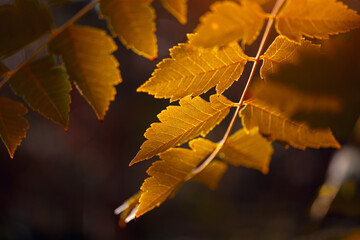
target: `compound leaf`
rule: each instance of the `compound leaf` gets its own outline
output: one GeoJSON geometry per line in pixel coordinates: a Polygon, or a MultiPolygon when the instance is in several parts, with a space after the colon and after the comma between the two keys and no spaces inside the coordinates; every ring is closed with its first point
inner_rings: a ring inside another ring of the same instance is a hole
{"type": "Polygon", "coordinates": [[[252,101],[248,101],[245,108],[241,110],[240,115],[242,118],[242,124],[247,130],[251,130],[253,128],[258,127],[261,134],[268,136],[271,139],[283,141],[288,143],[295,148],[304,149],[307,147],[315,148],[328,147],[340,148],[340,145],[334,137],[330,129],[311,129],[304,123],[292,121],[288,118],[279,112],[277,112],[259,101],[254,100],[252,101]]]}
{"type": "Polygon", "coordinates": [[[260,135],[258,128],[253,128],[248,131],[244,129],[242,129],[233,134],[226,142],[218,156],[224,160],[224,161],[235,166],[243,166],[261,171],[263,174],[267,174],[269,170],[269,166],[272,153],[273,155],[273,148],[270,142],[260,135]]]}
{"type": "Polygon", "coordinates": [[[2,35],[0,39],[0,58],[7,57],[15,53],[29,43],[39,38],[45,34],[50,32],[53,26],[51,14],[45,5],[38,2],[38,0],[15,0],[13,4],[0,5],[0,31],[2,35]]]}
{"type": "Polygon", "coordinates": [[[160,154],[159,155],[161,160],[154,163],[152,165],[147,171],[150,177],[145,180],[141,187],[142,194],[140,198],[140,204],[136,213],[136,217],[138,217],[158,206],[171,196],[171,194],[179,188],[186,178],[197,165],[201,163],[202,160],[214,150],[214,145],[210,142],[204,139],[199,138],[194,140],[189,143],[191,149],[177,148],[172,148],[160,154]]]}
{"type": "Polygon", "coordinates": [[[182,24],[186,24],[187,22],[187,0],[161,0],[162,3],[165,9],[169,12],[182,24]]]}
{"type": "Polygon", "coordinates": [[[56,60],[52,55],[48,55],[26,65],[11,78],[10,85],[15,93],[23,97],[25,101],[32,109],[37,111],[47,118],[60,125],[66,130],[68,126],[70,105],[70,97],[69,93],[71,89],[71,85],[68,80],[68,76],[64,68],[56,66],[56,60]]]}
{"type": "Polygon", "coordinates": [[[188,96],[180,100],[180,106],[170,106],[165,110],[161,112],[158,116],[160,123],[153,123],[150,128],[148,128],[144,136],[149,139],[142,144],[141,149],[131,162],[130,165],[152,157],[174,146],[180,145],[193,138],[199,135],[205,136],[210,131],[226,117],[229,112],[229,110],[234,104],[223,96],[221,95],[212,95],[210,98],[210,102],[208,102],[199,97],[192,98],[188,96]]]}
{"type": "Polygon", "coordinates": [[[276,28],[278,32],[293,41],[300,43],[302,36],[304,36],[321,39],[327,39],[331,35],[349,31],[356,28],[360,27],[360,17],[354,10],[348,9],[347,5],[339,1],[335,0],[288,0],[282,10],[277,17],[276,28]]]}
{"type": "Polygon", "coordinates": [[[208,166],[192,179],[193,180],[197,182],[201,183],[205,185],[212,190],[218,189],[217,188],[219,183],[225,172],[226,172],[228,168],[227,164],[221,161],[215,160],[213,160],[208,166]]]}
{"type": "Polygon", "coordinates": [[[116,34],[127,49],[131,49],[136,53],[154,61],[157,57],[157,42],[155,32],[156,28],[155,23],[155,13],[150,0],[101,0],[100,7],[102,13],[108,20],[110,28],[115,36],[116,34]]]}
{"type": "Polygon", "coordinates": [[[207,13],[200,18],[200,23],[195,30],[195,33],[197,33],[191,43],[197,46],[205,47],[217,47],[224,46],[232,42],[241,40],[243,45],[251,45],[256,39],[262,28],[266,15],[259,4],[255,2],[245,1],[240,5],[234,2],[228,1],[223,1],[219,2],[216,2],[210,7],[212,11],[207,13]]]}
{"type": "Polygon", "coordinates": [[[111,102],[115,99],[116,91],[114,86],[122,81],[118,67],[118,61],[110,54],[118,48],[112,38],[107,35],[105,31],[94,28],[82,26],[70,26],[50,44],[50,49],[55,53],[61,55],[71,80],[73,81],[80,92],[91,105],[99,119],[103,120],[111,102]]]}
{"type": "Polygon", "coordinates": [[[7,148],[11,158],[13,158],[15,150],[21,143],[22,139],[26,137],[26,131],[29,127],[27,120],[23,117],[28,111],[25,106],[21,103],[14,101],[4,97],[0,97],[0,136],[6,147],[7,148]]]}
{"type": "Polygon", "coordinates": [[[218,50],[214,49],[200,49],[195,47],[190,44],[180,44],[170,50],[171,58],[165,59],[159,63],[151,78],[136,90],[140,92],[146,92],[153,95],[157,98],[171,98],[171,101],[177,100],[188,95],[195,96],[199,95],[207,91],[216,85],[216,89],[218,94],[222,93],[236,81],[241,75],[248,58],[243,52],[237,43],[234,43],[218,50]]]}
{"type": "Polygon", "coordinates": [[[299,54],[306,51],[319,51],[321,46],[310,43],[312,41],[308,41],[302,38],[300,42],[300,45],[289,40],[285,37],[280,35],[274,41],[267,50],[261,57],[263,61],[263,65],[260,72],[261,77],[264,78],[275,73],[279,68],[280,64],[290,63],[291,64],[296,64],[299,59],[299,54]]]}

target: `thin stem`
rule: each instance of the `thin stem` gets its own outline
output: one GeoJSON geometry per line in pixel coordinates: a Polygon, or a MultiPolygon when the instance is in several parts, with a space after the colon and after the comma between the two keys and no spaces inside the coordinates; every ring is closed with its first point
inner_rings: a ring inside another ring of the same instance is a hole
{"type": "Polygon", "coordinates": [[[229,136],[231,131],[233,128],[236,120],[237,120],[239,112],[243,104],[244,98],[247,92],[251,82],[255,74],[255,72],[260,60],[260,57],[264,49],[267,40],[269,36],[269,33],[274,22],[274,20],[280,9],[286,0],[277,0],[273,8],[269,18],[260,44],[255,58],[253,64],[252,68],[251,73],[248,78],[246,85],[243,91],[239,101],[236,105],[236,109],[231,121],[223,137],[218,143],[216,148],[208,157],[203,163],[191,172],[185,180],[188,180],[194,177],[207,167],[214,159],[223,147],[229,136]]]}
{"type": "Polygon", "coordinates": [[[100,3],[101,0],[97,0],[93,2],[92,2],[87,5],[76,14],[64,24],[60,27],[59,28],[52,31],[50,37],[40,46],[26,59],[13,70],[7,73],[7,75],[4,80],[0,83],[0,88],[2,88],[5,84],[9,82],[12,77],[27,64],[33,59],[43,50],[47,47],[47,45],[57,37],[63,32],[70,26],[72,25],[82,17],[93,8],[96,4],[100,3]]]}

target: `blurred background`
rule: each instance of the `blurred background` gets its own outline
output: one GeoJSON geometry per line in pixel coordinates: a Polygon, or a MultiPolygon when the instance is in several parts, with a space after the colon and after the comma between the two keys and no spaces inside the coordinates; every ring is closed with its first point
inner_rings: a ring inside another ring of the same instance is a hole
{"type": "MultiPolygon", "coordinates": [[[[129,223],[125,229],[117,226],[118,217],[113,212],[120,204],[137,191],[147,176],[146,171],[153,161],[147,161],[128,167],[129,163],[145,139],[142,135],[152,122],[157,121],[156,115],[169,104],[169,100],[159,100],[142,93],[136,93],[136,89],[149,78],[157,63],[162,59],[169,56],[168,49],[180,42],[186,42],[186,33],[191,33],[198,23],[199,17],[208,10],[212,0],[189,0],[188,24],[183,26],[162,7],[159,1],[154,1],[159,49],[159,61],[152,62],[127,50],[116,40],[119,48],[114,55],[119,59],[123,83],[117,86],[116,100],[112,103],[104,121],[100,124],[90,107],[75,89],[71,93],[72,100],[68,132],[34,112],[26,114],[30,126],[26,138],[11,160],[4,145],[0,143],[0,239],[67,239],[106,240],[125,239],[172,239],[176,240],[213,239],[360,239],[360,151],[355,137],[340,139],[345,148],[340,150],[326,149],[302,151],[274,144],[275,151],[268,176],[251,169],[230,167],[216,191],[211,191],[197,183],[186,183],[174,198],[138,219],[129,223]],[[311,218],[309,212],[321,185],[332,176],[338,180],[340,189],[328,213],[318,218],[311,218]],[[336,169],[342,169],[338,175],[336,169]],[[332,171],[327,172],[329,165],[332,171]]],[[[58,27],[89,2],[77,0],[65,5],[52,5],[51,10],[58,27]]],[[[99,20],[95,9],[77,23],[106,29],[105,20],[99,20]]],[[[36,43],[7,59],[6,64],[13,68],[27,56],[36,47],[36,43]]],[[[224,94],[233,101],[237,101],[246,80],[242,78],[224,94]]],[[[217,141],[222,137],[228,123],[228,119],[210,134],[210,138],[217,141]]],[[[245,51],[250,56],[255,56],[259,40],[245,51]]],[[[0,94],[17,99],[7,87],[3,87],[0,94]]],[[[360,9],[360,1],[345,1],[354,9],[360,9]]],[[[248,76],[251,67],[247,65],[243,76],[248,76]]],[[[354,106],[359,106],[360,102],[353,102],[354,106]]],[[[267,4],[267,10],[271,9],[271,4],[267,4]]]]}

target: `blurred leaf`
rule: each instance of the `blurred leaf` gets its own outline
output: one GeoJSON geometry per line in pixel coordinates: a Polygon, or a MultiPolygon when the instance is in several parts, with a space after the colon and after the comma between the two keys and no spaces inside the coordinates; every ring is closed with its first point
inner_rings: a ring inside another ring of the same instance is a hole
{"type": "Polygon", "coordinates": [[[51,43],[50,50],[57,54],[61,55],[71,80],[74,81],[79,91],[86,99],[93,108],[98,118],[103,120],[111,102],[115,99],[116,91],[114,86],[122,81],[118,67],[118,61],[110,54],[118,48],[112,38],[107,35],[105,31],[94,28],[82,26],[70,26],[51,43]]]}
{"type": "Polygon", "coordinates": [[[276,30],[282,35],[293,41],[300,43],[302,36],[304,36],[321,39],[327,39],[331,35],[350,31],[351,30],[360,27],[360,17],[354,10],[348,9],[348,6],[341,2],[336,0],[287,0],[284,7],[276,18],[276,30]]]}
{"type": "Polygon", "coordinates": [[[71,86],[66,73],[65,69],[61,67],[57,67],[55,59],[52,55],[48,55],[26,65],[11,78],[10,85],[15,93],[23,97],[25,101],[32,109],[37,111],[47,118],[60,125],[66,130],[68,126],[70,106],[70,97],[69,93],[71,89],[71,86]]]}
{"type": "Polygon", "coordinates": [[[278,71],[280,64],[290,63],[295,64],[299,61],[299,55],[301,52],[312,51],[320,51],[320,45],[315,45],[305,39],[301,39],[300,44],[295,43],[288,40],[283,36],[278,36],[273,42],[267,50],[261,57],[263,61],[263,65],[262,65],[260,74],[263,79],[270,75],[278,71]]]}
{"type": "Polygon", "coordinates": [[[245,1],[240,5],[231,1],[219,1],[210,6],[211,11],[207,13],[200,18],[200,23],[195,30],[196,35],[191,43],[197,46],[206,47],[221,47],[235,41],[242,41],[242,45],[251,45],[256,39],[263,26],[264,20],[266,16],[261,7],[255,2],[245,1]]]}
{"type": "Polygon", "coordinates": [[[237,43],[234,43],[218,50],[206,49],[200,49],[188,44],[180,44],[170,50],[171,59],[168,58],[159,63],[151,78],[136,90],[140,92],[146,92],[153,95],[157,98],[171,98],[172,102],[188,95],[197,96],[207,91],[216,85],[216,89],[218,94],[222,93],[236,81],[241,75],[248,58],[243,52],[237,43]]]}
{"type": "Polygon", "coordinates": [[[341,99],[334,94],[326,94],[318,93],[304,92],[293,87],[289,86],[273,81],[258,81],[253,84],[250,90],[250,95],[254,98],[266,103],[273,108],[289,117],[300,111],[309,113],[316,112],[320,112],[336,114],[341,113],[343,109],[343,103],[341,99]]]}
{"type": "Polygon", "coordinates": [[[219,155],[224,161],[235,166],[243,166],[261,171],[263,174],[267,174],[269,170],[269,166],[272,153],[273,155],[273,148],[270,142],[260,135],[258,128],[254,128],[249,131],[242,129],[233,134],[226,142],[224,146],[219,155]]]}
{"type": "Polygon", "coordinates": [[[234,104],[223,96],[212,95],[210,98],[210,102],[208,102],[199,97],[192,98],[190,97],[186,97],[180,100],[180,106],[170,106],[159,114],[158,117],[161,123],[153,123],[150,128],[147,129],[145,136],[148,140],[143,143],[140,150],[136,156],[131,162],[130,165],[150,158],[170,148],[182,144],[199,135],[205,136],[210,131],[226,117],[230,109],[234,104]]]}
{"type": "Polygon", "coordinates": [[[187,22],[187,0],[161,0],[162,3],[165,9],[167,9],[174,17],[178,19],[178,21],[182,24],[186,24],[187,22]]]}
{"type": "Polygon", "coordinates": [[[201,161],[215,149],[212,143],[202,138],[191,141],[189,144],[192,150],[181,148],[172,148],[160,154],[159,155],[161,160],[153,163],[151,167],[147,171],[150,177],[145,180],[141,187],[143,193],[140,198],[140,204],[136,213],[136,218],[151,210],[165,201],[172,193],[175,190],[184,182],[186,178],[197,165],[201,163],[201,161]]]}
{"type": "MultiPolygon", "coordinates": [[[[288,115],[295,121],[305,122],[314,128],[325,128],[330,127],[333,131],[336,137],[345,139],[352,135],[354,125],[357,119],[360,115],[360,70],[360,50],[357,46],[360,41],[360,31],[358,30],[351,33],[342,35],[332,39],[323,48],[322,53],[310,52],[304,52],[299,55],[299,61],[295,64],[285,64],[280,67],[278,72],[268,76],[267,81],[278,85],[282,85],[287,88],[296,89],[298,93],[304,96],[321,96],[334,99],[328,101],[328,105],[334,105],[330,102],[338,101],[341,105],[340,111],[330,111],[326,108],[321,109],[313,107],[314,111],[310,111],[305,108],[300,108],[288,115]]],[[[278,92],[276,98],[285,98],[286,92],[282,93],[278,92]]],[[[289,103],[297,101],[294,97],[286,99],[289,103]]],[[[311,101],[309,100],[301,99],[305,102],[311,101]]]]}
{"type": "Polygon", "coordinates": [[[157,41],[155,33],[156,28],[155,23],[155,13],[153,8],[151,5],[152,0],[102,0],[100,5],[101,11],[108,21],[113,34],[116,34],[124,45],[128,48],[132,49],[134,52],[154,61],[157,57],[157,41]]]}
{"type": "Polygon", "coordinates": [[[219,183],[224,174],[227,170],[228,168],[227,164],[221,161],[213,160],[208,166],[192,179],[193,180],[200,183],[204,184],[212,190],[218,189],[217,188],[219,183]]]}
{"type": "Polygon", "coordinates": [[[242,118],[242,124],[247,130],[251,130],[253,128],[258,127],[261,134],[267,135],[271,139],[285,141],[295,148],[304,149],[307,147],[315,148],[328,147],[340,148],[340,144],[335,139],[330,129],[311,129],[304,123],[292,121],[280,113],[273,110],[266,104],[256,101],[248,101],[245,108],[241,110],[240,115],[242,118]]]}
{"type": "Polygon", "coordinates": [[[51,14],[45,5],[36,0],[15,0],[13,4],[0,5],[0,31],[2,35],[0,39],[0,58],[8,57],[22,48],[29,43],[39,38],[45,34],[50,32],[53,26],[51,14]]]}
{"type": "Polygon", "coordinates": [[[2,140],[7,148],[11,158],[13,158],[15,150],[21,143],[22,139],[26,137],[26,131],[29,127],[27,120],[23,117],[28,111],[25,106],[21,103],[14,101],[4,97],[0,97],[0,136],[2,140]]]}

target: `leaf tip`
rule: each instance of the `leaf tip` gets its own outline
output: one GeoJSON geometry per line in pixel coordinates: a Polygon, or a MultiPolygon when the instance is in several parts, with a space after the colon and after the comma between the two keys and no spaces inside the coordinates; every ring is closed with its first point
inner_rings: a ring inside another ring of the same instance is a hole
{"type": "Polygon", "coordinates": [[[152,56],[150,60],[153,61],[157,61],[158,57],[159,56],[153,56],[153,58],[152,56]]]}

